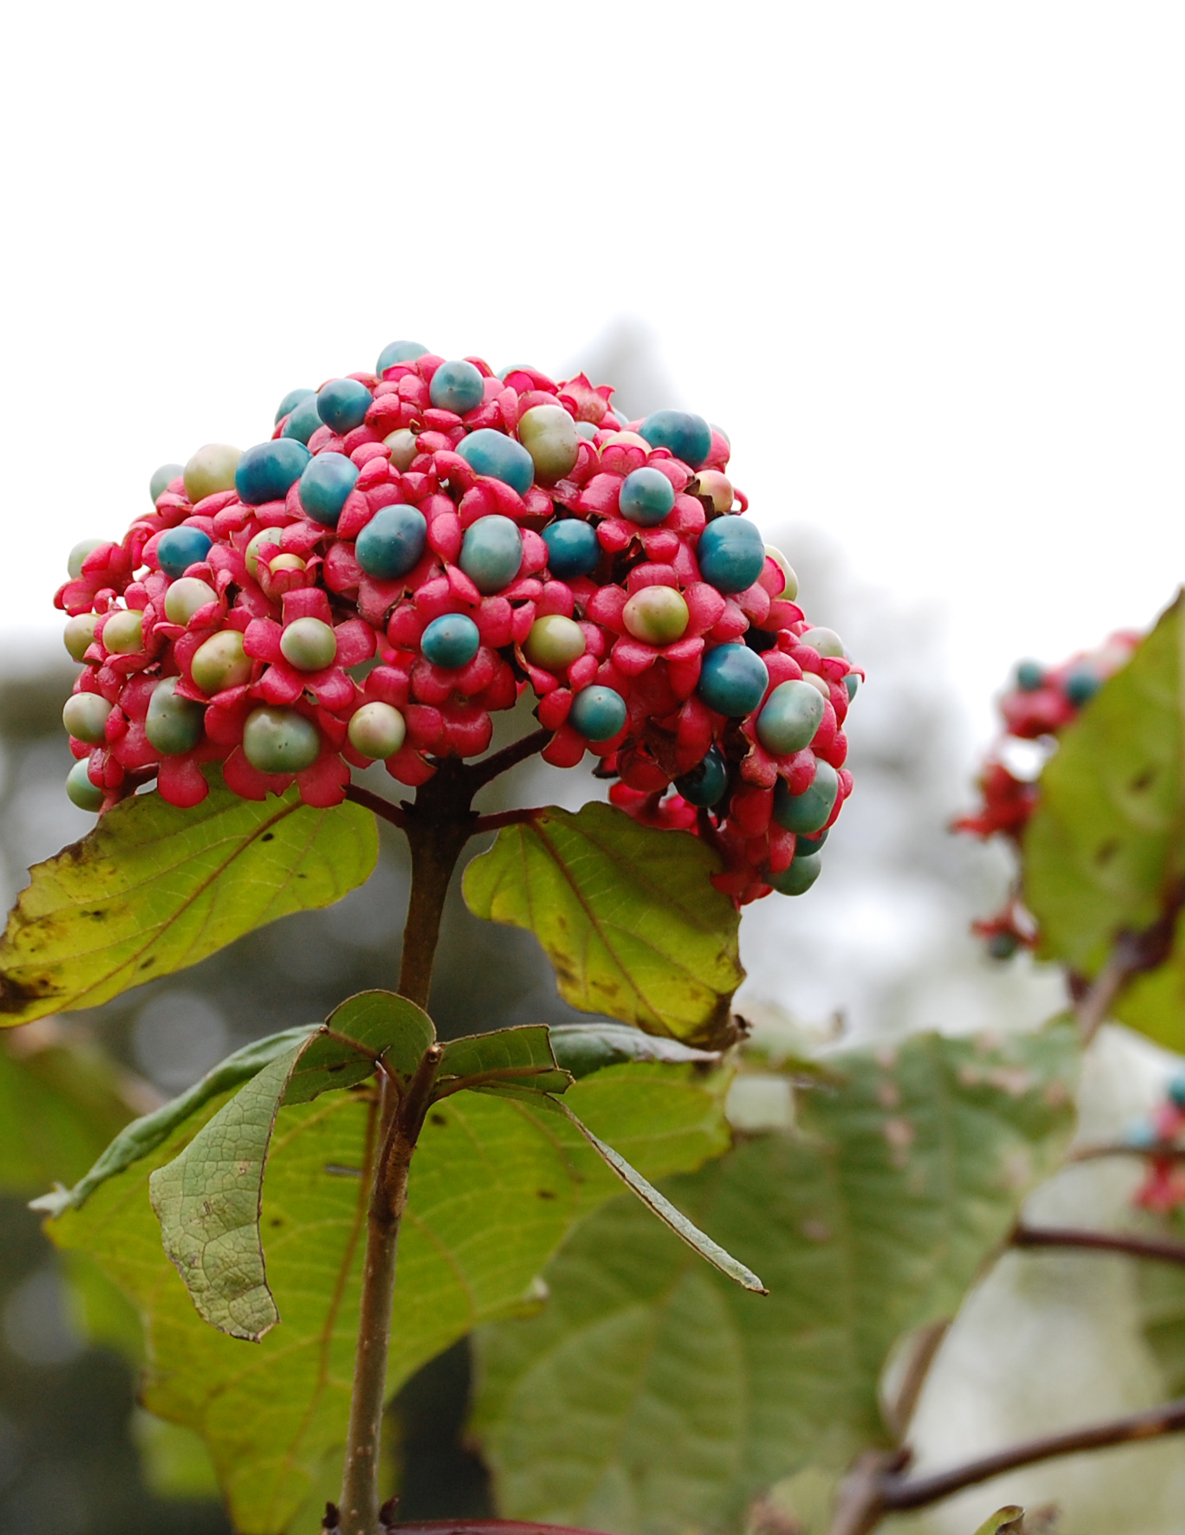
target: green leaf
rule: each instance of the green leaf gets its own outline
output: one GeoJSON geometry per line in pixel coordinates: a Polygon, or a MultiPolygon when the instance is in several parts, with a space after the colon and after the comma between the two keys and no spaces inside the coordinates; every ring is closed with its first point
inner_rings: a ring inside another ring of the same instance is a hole
{"type": "Polygon", "coordinates": [[[691,834],[643,827],[615,807],[593,802],[575,814],[553,808],[536,812],[525,822],[502,828],[492,849],[470,862],[464,878],[465,899],[475,915],[527,929],[540,941],[555,969],[561,996],[583,1011],[602,1012],[650,1032],[709,1047],[733,1042],[729,1000],[744,976],[738,953],[739,916],[731,901],[710,884],[720,862],[710,848],[691,834]]]}
{"type": "Polygon", "coordinates": [[[720,1059],[720,1052],[700,1050],[672,1039],[648,1034],[634,1027],[606,1022],[550,1026],[550,1043],[557,1062],[574,1077],[579,1078],[612,1065],[631,1061],[698,1062],[715,1065],[720,1059]]]}
{"type": "MultiPolygon", "coordinates": [[[[279,1110],[272,1140],[261,1214],[269,1285],[284,1321],[251,1347],[204,1324],[165,1256],[146,1190],[150,1172],[177,1157],[226,1100],[213,1098],[147,1157],[102,1183],[82,1209],[69,1209],[47,1229],[59,1246],[88,1253],[135,1302],[144,1321],[150,1365],[142,1390],[144,1405],[157,1415],[197,1430],[207,1443],[241,1535],[275,1535],[307,1496],[325,1455],[344,1441],[352,1379],[367,1195],[365,1168],[372,1105],[358,1092],[337,1092],[279,1110]]],[[[389,1383],[392,1395],[419,1366],[479,1323],[521,1308],[541,1268],[577,1220],[621,1188],[574,1126],[537,1108],[543,1097],[461,1091],[431,1107],[412,1167],[407,1214],[403,1225],[389,1383]]],[[[567,1094],[579,1116],[650,1179],[696,1167],[729,1144],[722,1108],[728,1073],[705,1077],[691,1067],[648,1064],[616,1066],[573,1085],[567,1094]]]]}
{"type": "Polygon", "coordinates": [[[809,1463],[840,1470],[859,1448],[888,1439],[877,1406],[877,1382],[892,1342],[907,1329],[953,1314],[988,1256],[1006,1239],[1026,1191],[1054,1164],[1070,1133],[1077,1048],[1072,1030],[1063,1026],[998,1044],[921,1035],[893,1051],[858,1051],[830,1058],[845,1080],[835,1091],[807,1094],[801,1108],[802,1134],[776,1133],[746,1139],[721,1160],[666,1187],[677,1205],[760,1273],[770,1288],[768,1299],[747,1294],[702,1265],[632,1201],[615,1200],[578,1228],[545,1273],[551,1304],[535,1319],[500,1323],[478,1331],[480,1386],[474,1423],[495,1478],[501,1515],[626,1532],[738,1528],[752,1496],[809,1463]]]}
{"type": "Polygon", "coordinates": [[[379,1056],[405,1084],[414,1073],[426,1049],[435,1041],[435,1028],[430,1018],[415,1004],[393,992],[372,989],[349,998],[335,1009],[318,1035],[301,1054],[285,1091],[285,1103],[307,1102],[329,1089],[353,1086],[372,1075],[379,1056]]]}
{"type": "Polygon", "coordinates": [[[200,1437],[192,1431],[166,1421],[139,1409],[133,1416],[132,1431],[138,1449],[145,1484],[155,1496],[167,1499],[212,1499],[218,1496],[217,1478],[207,1451],[200,1437]]]}
{"type": "Polygon", "coordinates": [[[1011,1505],[1002,1508],[992,1515],[980,1526],[974,1535],[1022,1535],[1024,1510],[1019,1506],[1011,1505]]]}
{"type": "Polygon", "coordinates": [[[135,796],[115,807],[87,837],[32,870],[32,883],[22,892],[0,944],[0,1023],[12,1026],[54,1012],[97,1005],[136,985],[190,966],[253,929],[294,911],[329,905],[368,878],[377,860],[377,833],[373,815],[350,802],[322,811],[301,804],[295,790],[259,803],[242,800],[215,782],[207,799],[197,807],[179,810],[154,793],[135,796]]]}
{"type": "Polygon", "coordinates": [[[541,1092],[565,1092],[573,1079],[569,1072],[559,1069],[549,1041],[549,1031],[547,1025],[524,1025],[457,1039],[446,1045],[437,1075],[435,1097],[439,1098],[457,1090],[459,1086],[512,1085],[541,1092]]]}

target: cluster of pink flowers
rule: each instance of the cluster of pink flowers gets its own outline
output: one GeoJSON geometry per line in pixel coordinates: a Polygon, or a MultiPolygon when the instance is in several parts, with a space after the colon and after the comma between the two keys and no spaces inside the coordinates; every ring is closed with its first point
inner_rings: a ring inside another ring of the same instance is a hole
{"type": "Polygon", "coordinates": [[[831,630],[811,630],[795,600],[797,581],[775,550],[742,590],[720,590],[699,567],[705,528],[745,512],[746,500],[727,480],[728,440],[700,418],[670,411],[626,423],[583,375],[560,384],[525,366],[496,375],[478,357],[453,362],[400,343],[390,365],[296,393],[268,442],[243,454],[210,445],[170,478],[120,542],[81,546],[55,602],[71,616],[66,645],[84,664],[65,715],[74,754],[105,810],[153,777],[169,802],[191,807],[208,793],[203,767],[216,760],[233,792],[256,801],[296,783],[305,803],[326,807],[342,800],[352,772],[380,759],[401,784],[422,784],[443,757],[476,757],[490,746],[493,711],[509,709],[530,688],[540,724],[553,733],[542,757],[565,768],[594,753],[616,804],[644,823],[689,830],[710,840],[725,861],[716,883],[740,904],[766,894],[795,859],[797,834],[774,819],[775,793],[804,796],[824,762],[833,797],[822,834],[851,790],[843,724],[857,675],[831,630]],[[759,700],[738,717],[714,709],[699,691],[705,657],[724,644],[760,658],[766,673],[759,700]],[[823,704],[808,742],[783,751],[757,723],[774,688],[805,679],[823,704]],[[701,767],[712,752],[728,780],[716,804],[687,798],[673,784],[701,767]],[[510,568],[499,570],[495,539],[469,557],[469,530],[500,532],[507,522],[519,533],[510,568]],[[592,552],[580,573],[553,537],[557,524],[582,523],[592,552]],[[413,511],[382,545],[374,519],[392,507],[413,511]],[[669,589],[638,604],[630,601],[649,588],[669,589]],[[379,556],[366,557],[368,526],[379,556]],[[422,547],[404,536],[422,526],[422,547]]]}

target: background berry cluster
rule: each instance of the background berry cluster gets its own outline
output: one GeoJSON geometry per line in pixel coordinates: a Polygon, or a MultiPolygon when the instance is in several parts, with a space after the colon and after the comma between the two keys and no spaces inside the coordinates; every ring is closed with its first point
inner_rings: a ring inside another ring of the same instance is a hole
{"type": "Polygon", "coordinates": [[[409,341],[385,347],[375,369],[290,393],[281,403],[272,438],[244,452],[215,443],[152,476],[153,508],[120,541],[78,545],[56,604],[67,612],[66,647],[84,666],[63,715],[77,762],[67,786],[76,804],[104,810],[153,777],[169,802],[191,807],[208,793],[204,765],[217,760],[232,791],[253,800],[297,784],[306,803],[326,807],[342,800],[352,772],[380,759],[394,778],[413,787],[431,777],[442,758],[479,756],[491,744],[492,716],[532,690],[550,764],[570,768],[593,752],[614,803],[644,823],[689,830],[709,840],[724,860],[715,883],[741,904],[775,889],[800,894],[818,874],[819,848],[850,790],[843,723],[858,677],[834,631],[806,625],[786,559],[766,547],[726,474],[730,444],[700,416],[672,409],[625,423],[583,375],[559,385],[527,366],[495,373],[479,358],[446,360],[409,341]]]}

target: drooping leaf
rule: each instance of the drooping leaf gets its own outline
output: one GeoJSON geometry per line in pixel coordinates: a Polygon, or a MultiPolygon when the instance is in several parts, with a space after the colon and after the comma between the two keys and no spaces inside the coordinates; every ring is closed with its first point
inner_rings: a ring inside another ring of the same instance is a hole
{"type": "Polygon", "coordinates": [[[504,1516],[655,1535],[687,1529],[736,1529],[752,1496],[809,1463],[839,1470],[858,1448],[887,1441],[877,1408],[877,1379],[894,1338],[908,1329],[953,1313],[986,1258],[1006,1238],[1024,1194],[1053,1163],[1069,1135],[1077,1049],[1065,1026],[997,1045],[922,1035],[890,1053],[859,1051],[832,1059],[846,1080],[837,1090],[806,1095],[800,1132],[757,1135],[699,1173],[666,1186],[675,1203],[760,1273],[771,1291],[767,1299],[748,1295],[701,1264],[632,1201],[615,1200],[579,1227],[545,1273],[552,1301],[535,1319],[501,1323],[479,1330],[480,1387],[475,1421],[504,1516]]]}
{"type": "Polygon", "coordinates": [[[574,1077],[579,1078],[608,1066],[629,1061],[698,1062],[708,1065],[719,1061],[721,1052],[696,1049],[679,1041],[646,1033],[633,1026],[604,1022],[593,1022],[550,1026],[550,1043],[557,1062],[574,1077]]]}
{"type": "Polygon", "coordinates": [[[455,1090],[458,1083],[520,1086],[543,1092],[565,1092],[573,1077],[558,1066],[549,1041],[549,1031],[547,1025],[522,1025],[482,1034],[459,1038],[446,1044],[437,1075],[437,1097],[455,1090]]]}
{"type": "Polygon", "coordinates": [[[253,929],[294,911],[329,905],[366,880],[377,861],[377,833],[373,815],[350,802],[322,811],[301,804],[295,791],[257,803],[241,799],[214,780],[208,798],[198,807],[179,810],[154,793],[135,796],[115,807],[87,837],[32,870],[32,883],[22,892],[0,944],[0,1025],[15,1025],[54,1012],[97,1005],[138,984],[186,968],[253,929]]]}
{"type": "Polygon", "coordinates": [[[1022,1535],[1024,1510],[1021,1506],[1009,1505],[997,1511],[986,1520],[975,1533],[975,1535],[1022,1535]]]}
{"type": "MultiPolygon", "coordinates": [[[[252,1346],[205,1325],[165,1256],[147,1197],[148,1174],[178,1155],[227,1100],[213,1098],[154,1151],[97,1187],[84,1206],[47,1225],[58,1244],[88,1253],[135,1302],[144,1320],[149,1364],[142,1395],[147,1409],[202,1433],[242,1535],[276,1535],[311,1488],[325,1454],[344,1441],[353,1368],[367,1193],[364,1177],[371,1106],[358,1092],[336,1092],[278,1111],[264,1184],[262,1218],[268,1280],[283,1321],[252,1346]]],[[[574,1126],[536,1110],[539,1101],[465,1090],[432,1107],[412,1166],[408,1210],[403,1227],[389,1383],[392,1395],[419,1366],[479,1323],[521,1308],[540,1269],[577,1219],[621,1188],[574,1126]]],[[[688,1067],[648,1064],[616,1066],[575,1084],[568,1093],[579,1116],[650,1179],[698,1166],[729,1142],[721,1106],[728,1073],[705,1078],[688,1067]]]]}
{"type": "Polygon", "coordinates": [[[728,1003],[744,975],[738,956],[738,915],[731,902],[712,887],[709,876],[719,869],[717,856],[696,836],[641,826],[615,807],[593,802],[575,814],[554,808],[537,812],[526,822],[503,828],[491,850],[470,862],[463,882],[466,901],[476,915],[527,929],[537,937],[555,968],[560,992],[573,1005],[588,1012],[601,1012],[654,1033],[709,1047],[732,1041],[728,1003]]]}

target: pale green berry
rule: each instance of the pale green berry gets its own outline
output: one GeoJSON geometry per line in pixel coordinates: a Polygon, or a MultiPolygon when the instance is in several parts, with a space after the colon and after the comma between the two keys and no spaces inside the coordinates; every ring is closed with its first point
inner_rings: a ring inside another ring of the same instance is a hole
{"type": "Polygon", "coordinates": [[[244,685],[251,679],[253,662],[245,653],[242,634],[235,630],[223,630],[204,642],[194,656],[191,668],[194,684],[210,697],[224,690],[244,685]]]}
{"type": "Polygon", "coordinates": [[[782,592],[776,594],[776,598],[792,601],[796,600],[799,588],[798,577],[784,555],[775,546],[765,545],[765,555],[774,561],[782,573],[784,580],[782,592]]]}
{"type": "Polygon", "coordinates": [[[576,464],[580,439],[574,419],[561,405],[538,405],[525,412],[518,422],[518,438],[532,458],[537,478],[544,483],[555,483],[569,473],[576,464]]]}
{"type": "Polygon", "coordinates": [[[82,662],[87,650],[94,641],[97,621],[97,615],[89,613],[77,615],[69,619],[64,630],[64,645],[74,661],[82,662]]]}
{"type": "Polygon", "coordinates": [[[401,472],[406,471],[420,452],[415,434],[409,429],[405,428],[394,431],[384,439],[384,445],[391,450],[390,463],[401,472]]]}
{"type": "Polygon", "coordinates": [[[825,627],[808,628],[800,637],[801,643],[813,648],[822,656],[842,659],[845,655],[843,643],[835,631],[825,627]]]}
{"type": "Polygon", "coordinates": [[[85,811],[96,812],[100,809],[104,796],[103,789],[94,785],[88,775],[88,761],[84,759],[75,763],[67,776],[65,785],[67,795],[73,804],[85,811]]]}
{"type": "Polygon", "coordinates": [[[113,706],[99,694],[82,692],[72,695],[66,702],[62,714],[63,724],[71,736],[89,745],[96,746],[105,742],[105,725],[113,706]]]}
{"type": "Polygon", "coordinates": [[[268,570],[274,575],[287,571],[303,571],[306,567],[306,562],[297,555],[289,553],[280,553],[268,562],[268,570]]]}
{"type": "Polygon", "coordinates": [[[248,716],[244,726],[243,749],[249,763],[259,771],[268,774],[285,774],[301,772],[315,762],[320,752],[320,735],[313,722],[292,708],[261,707],[253,710],[248,716]]]}
{"type": "Polygon", "coordinates": [[[170,483],[176,478],[184,475],[184,465],[170,463],[160,466],[152,475],[149,483],[150,495],[154,505],[159,497],[166,491],[170,483]]]}
{"type": "Polygon", "coordinates": [[[686,601],[680,593],[671,587],[656,585],[643,588],[633,594],[625,604],[622,616],[627,631],[635,638],[647,644],[659,647],[671,645],[683,637],[689,621],[689,612],[686,601]]]}
{"type": "Polygon", "coordinates": [[[157,685],[151,696],[145,722],[145,733],[151,745],[163,755],[175,755],[193,750],[202,739],[205,711],[202,705],[194,701],[174,696],[179,678],[168,678],[157,685]]]}
{"type": "Polygon", "coordinates": [[[183,473],[186,496],[193,505],[210,495],[235,488],[235,471],[241,456],[241,450],[224,444],[206,444],[194,453],[185,466],[183,473]]]}
{"type": "Polygon", "coordinates": [[[166,593],[164,606],[166,618],[173,623],[185,626],[199,610],[217,599],[216,591],[204,580],[194,577],[182,577],[171,584],[166,593]]]}
{"type": "Polygon", "coordinates": [[[830,700],[830,688],[825,679],[815,673],[805,672],[802,680],[816,688],[825,699],[830,700]]]}
{"type": "Polygon", "coordinates": [[[121,610],[110,614],[105,621],[102,632],[102,642],[108,653],[125,654],[137,654],[143,647],[143,614],[135,610],[121,610]]]}
{"type": "Polygon", "coordinates": [[[405,719],[398,709],[384,702],[376,701],[364,705],[354,713],[349,723],[348,734],[350,743],[361,755],[375,760],[388,758],[400,749],[404,743],[406,732],[405,719]]]}
{"type": "Polygon", "coordinates": [[[314,617],[302,617],[284,627],[280,641],[280,649],[285,659],[298,670],[310,672],[320,671],[332,664],[336,657],[337,643],[333,627],[314,617]]]}
{"type": "Polygon", "coordinates": [[[524,653],[532,664],[541,668],[555,671],[564,669],[586,652],[586,638],[578,623],[571,619],[560,615],[547,615],[534,622],[523,647],[524,653]]]}
{"type": "Polygon", "coordinates": [[[279,546],[283,531],[278,528],[268,527],[255,534],[246,547],[244,558],[249,573],[258,579],[258,562],[265,545],[279,546]]]}
{"type": "Polygon", "coordinates": [[[73,546],[68,556],[67,565],[68,576],[72,580],[78,580],[81,576],[84,562],[88,555],[108,541],[101,539],[92,538],[81,541],[73,546]]]}

